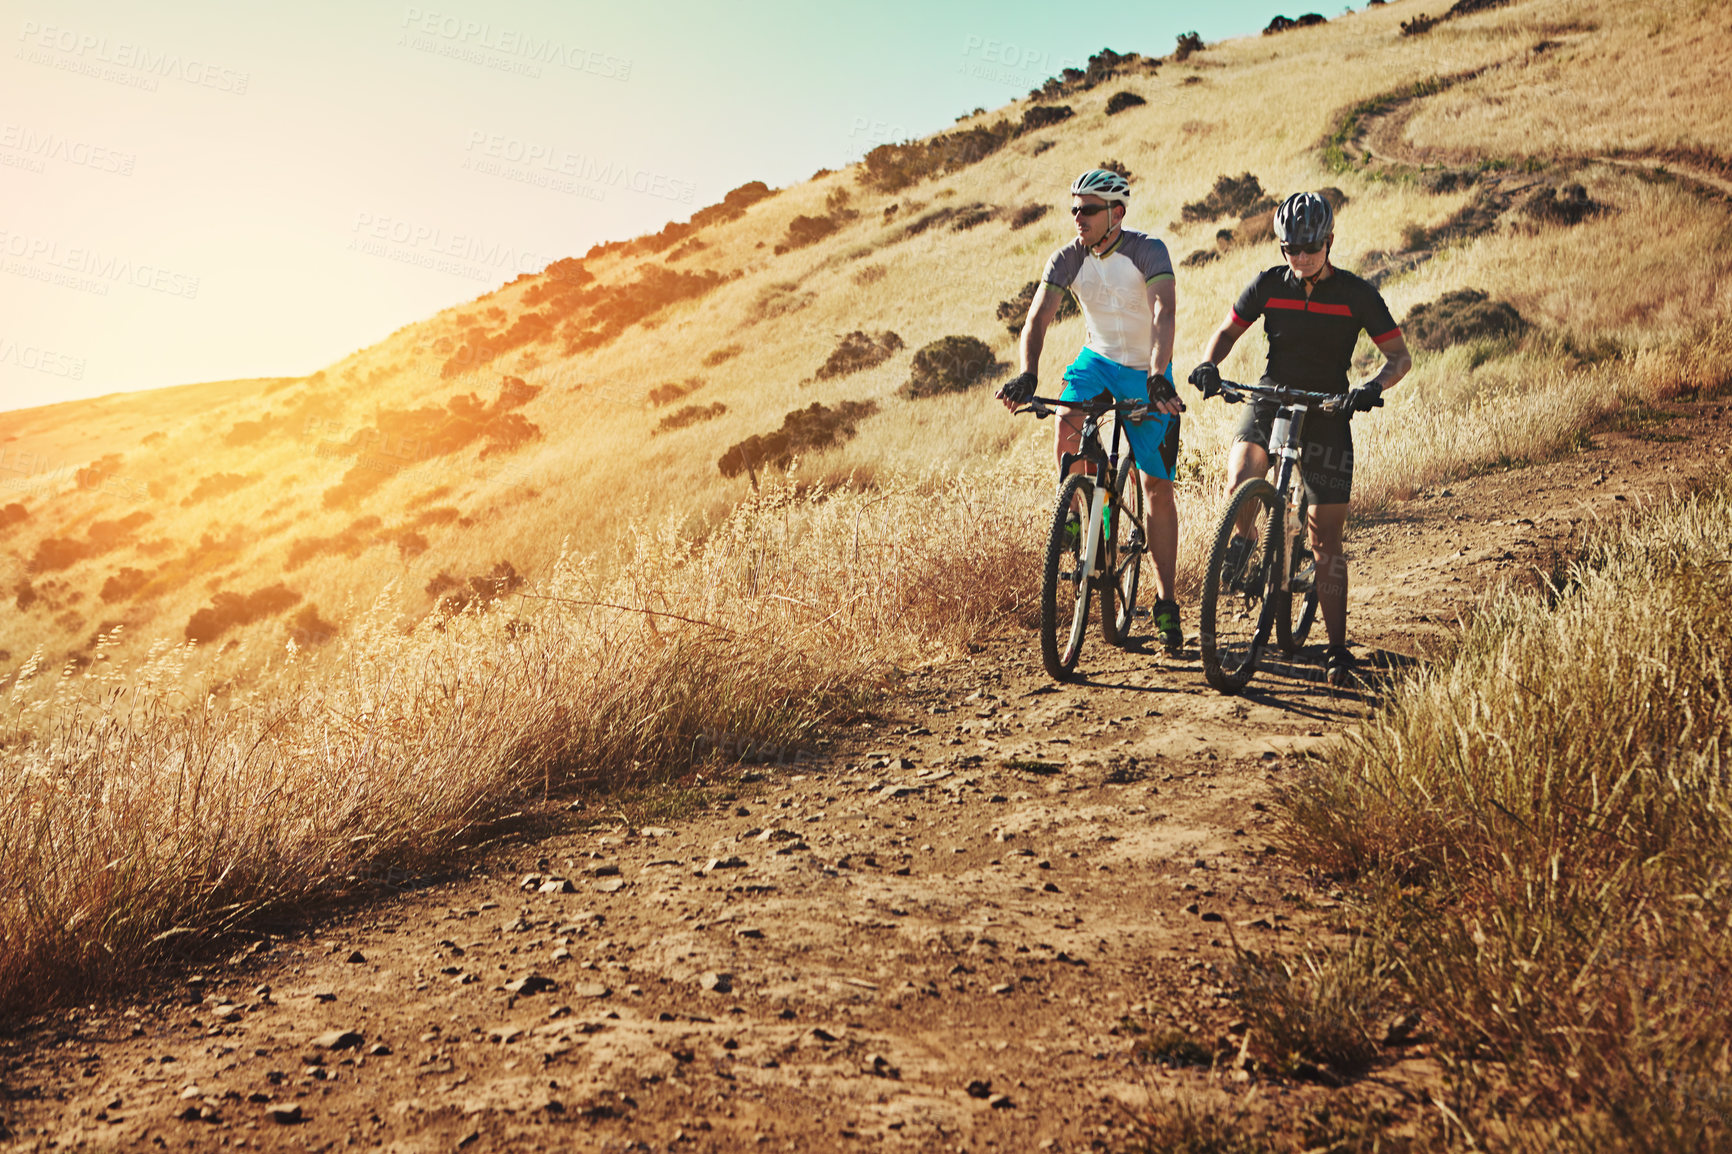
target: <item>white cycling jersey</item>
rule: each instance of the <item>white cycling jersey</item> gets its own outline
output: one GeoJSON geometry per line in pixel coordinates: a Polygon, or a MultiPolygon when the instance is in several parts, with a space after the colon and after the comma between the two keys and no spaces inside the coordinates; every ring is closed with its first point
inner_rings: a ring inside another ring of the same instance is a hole
{"type": "Polygon", "coordinates": [[[1104,255],[1096,255],[1079,238],[1055,252],[1046,265],[1042,281],[1056,288],[1069,290],[1078,301],[1088,332],[1086,347],[1126,367],[1152,369],[1153,321],[1146,285],[1175,275],[1166,244],[1142,232],[1121,228],[1119,237],[1104,255]]]}

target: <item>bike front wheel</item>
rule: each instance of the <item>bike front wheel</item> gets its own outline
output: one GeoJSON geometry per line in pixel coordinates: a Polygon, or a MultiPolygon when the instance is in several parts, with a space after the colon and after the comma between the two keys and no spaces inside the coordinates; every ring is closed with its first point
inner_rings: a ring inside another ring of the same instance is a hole
{"type": "Polygon", "coordinates": [[[1268,635],[1270,620],[1272,576],[1285,513],[1275,487],[1262,478],[1246,481],[1232,495],[1220,519],[1207,566],[1200,608],[1199,643],[1205,675],[1210,685],[1225,694],[1242,690],[1254,671],[1257,656],[1268,635]]]}
{"type": "Polygon", "coordinates": [[[1135,470],[1127,468],[1118,473],[1111,504],[1112,532],[1103,534],[1104,548],[1101,563],[1101,620],[1103,637],[1108,643],[1122,647],[1128,645],[1135,617],[1142,559],[1147,550],[1144,527],[1146,523],[1143,487],[1135,470]]]}
{"type": "Polygon", "coordinates": [[[1085,633],[1091,592],[1089,576],[1083,572],[1088,524],[1095,488],[1093,480],[1080,474],[1067,477],[1060,487],[1055,505],[1045,560],[1041,593],[1040,640],[1043,663],[1049,675],[1058,680],[1067,680],[1076,666],[1085,633]],[[1066,529],[1074,510],[1079,523],[1074,534],[1066,529]]]}
{"type": "Polygon", "coordinates": [[[1276,639],[1285,654],[1297,654],[1303,645],[1315,620],[1318,602],[1315,559],[1308,542],[1308,502],[1301,489],[1297,504],[1297,520],[1299,535],[1293,544],[1288,589],[1279,593],[1280,601],[1275,613],[1276,639]]]}

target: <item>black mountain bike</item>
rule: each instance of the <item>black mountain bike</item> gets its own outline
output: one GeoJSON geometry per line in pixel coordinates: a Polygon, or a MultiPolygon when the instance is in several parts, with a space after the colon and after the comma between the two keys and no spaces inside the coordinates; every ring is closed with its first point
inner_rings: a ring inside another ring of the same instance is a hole
{"type": "Polygon", "coordinates": [[[1041,593],[1040,637],[1043,665],[1053,678],[1066,681],[1075,669],[1083,642],[1092,592],[1099,589],[1102,636],[1111,645],[1126,646],[1134,620],[1149,613],[1136,605],[1142,559],[1147,551],[1144,497],[1129,440],[1124,443],[1126,459],[1121,465],[1119,452],[1124,422],[1144,419],[1153,413],[1147,402],[1071,401],[1034,397],[1015,412],[1030,412],[1042,420],[1061,406],[1084,416],[1079,452],[1065,454],[1060,464],[1060,481],[1046,550],[1041,593]],[[1108,414],[1115,415],[1111,451],[1103,447],[1099,423],[1108,414]],[[1092,467],[1092,474],[1069,472],[1078,460],[1092,467]]]}
{"type": "Polygon", "coordinates": [[[1199,643],[1205,675],[1210,685],[1224,693],[1236,693],[1247,684],[1272,631],[1283,652],[1296,654],[1307,637],[1317,611],[1316,567],[1307,536],[1308,499],[1296,476],[1304,420],[1310,408],[1325,413],[1348,411],[1348,396],[1221,381],[1221,394],[1229,402],[1268,398],[1279,404],[1269,440],[1276,471],[1274,483],[1265,478],[1248,479],[1233,492],[1221,515],[1206,569],[1200,610],[1199,643]]]}

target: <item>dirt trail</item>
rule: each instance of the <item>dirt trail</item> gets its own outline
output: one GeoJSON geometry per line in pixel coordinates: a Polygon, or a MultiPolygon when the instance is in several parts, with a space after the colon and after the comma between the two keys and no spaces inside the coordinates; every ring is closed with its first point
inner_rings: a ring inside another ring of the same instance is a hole
{"type": "MultiPolygon", "coordinates": [[[[1041,673],[1032,634],[1011,630],[966,659],[916,672],[881,717],[842,731],[791,767],[737,767],[702,811],[655,827],[579,813],[570,832],[495,848],[464,877],[411,885],[384,900],[277,937],[144,996],[32,1023],[0,1047],[3,1121],[20,1149],[281,1148],[704,1150],[1069,1150],[1118,1146],[1119,1107],[1178,1084],[1242,1095],[1253,1082],[1264,1108],[1292,1110],[1324,1090],[1241,1071],[1139,1065],[1132,1051],[1169,1029],[1210,1053],[1235,1047],[1229,939],[1288,950],[1329,934],[1330,901],[1270,850],[1272,796],[1303,750],[1341,731],[1368,707],[1363,694],[1328,690],[1308,659],[1259,674],[1244,697],[1220,697],[1205,686],[1193,646],[1181,659],[1112,650],[1092,638],[1081,659],[1087,682],[1058,687],[1041,673]]],[[[1488,586],[1546,564],[1584,529],[1702,473],[1725,473],[1729,405],[1673,405],[1678,417],[1594,436],[1595,447],[1537,467],[1487,473],[1421,496],[1356,529],[1352,628],[1362,655],[1387,666],[1409,659],[1488,586]]],[[[1395,1097],[1426,1076],[1424,1045],[1397,1051],[1364,1086],[1395,1097]]]]}

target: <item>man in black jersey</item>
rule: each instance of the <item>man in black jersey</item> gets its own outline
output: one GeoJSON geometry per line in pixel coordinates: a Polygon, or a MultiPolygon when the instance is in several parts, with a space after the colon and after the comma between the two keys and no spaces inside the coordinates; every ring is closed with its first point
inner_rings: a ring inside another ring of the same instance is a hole
{"type": "MultiPolygon", "coordinates": [[[[1412,365],[1403,336],[1374,285],[1329,263],[1333,234],[1333,210],[1321,195],[1307,191],[1288,198],[1276,211],[1274,225],[1286,263],[1264,271],[1249,284],[1204,349],[1203,360],[1188,378],[1207,398],[1221,391],[1218,364],[1257,319],[1263,318],[1270,349],[1262,383],[1309,391],[1349,393],[1352,411],[1363,412],[1381,404],[1381,393],[1401,381],[1412,365]],[[1347,375],[1360,331],[1367,332],[1386,360],[1372,380],[1350,390],[1347,375]]],[[[1313,410],[1306,417],[1300,466],[1310,502],[1308,533],[1317,568],[1316,588],[1329,643],[1325,664],[1331,685],[1352,683],[1354,659],[1346,644],[1347,562],[1341,545],[1351,491],[1353,454],[1348,412],[1326,415],[1313,410]]],[[[1261,399],[1248,407],[1237,428],[1229,460],[1232,488],[1268,472],[1270,431],[1277,405],[1261,399]]]]}

